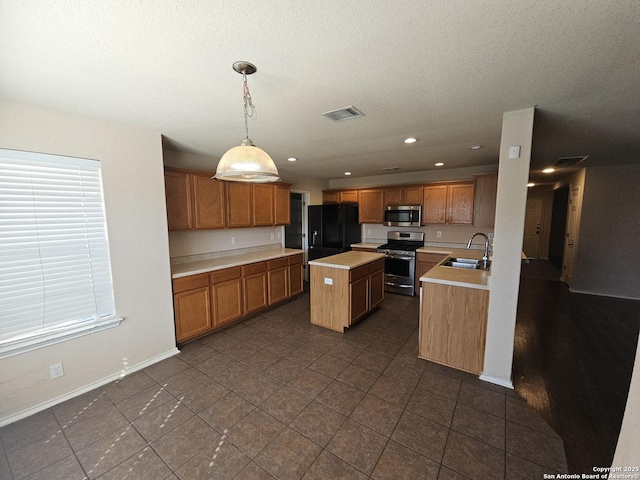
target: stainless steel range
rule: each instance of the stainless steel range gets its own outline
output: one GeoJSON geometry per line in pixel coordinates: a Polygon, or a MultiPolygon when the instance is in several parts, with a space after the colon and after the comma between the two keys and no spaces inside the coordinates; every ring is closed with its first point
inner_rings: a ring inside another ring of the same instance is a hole
{"type": "Polygon", "coordinates": [[[387,235],[388,243],[377,248],[377,252],[381,253],[385,253],[385,272],[384,277],[385,291],[403,294],[411,296],[415,295],[415,270],[416,250],[424,245],[424,232],[411,232],[389,231],[387,235]]]}

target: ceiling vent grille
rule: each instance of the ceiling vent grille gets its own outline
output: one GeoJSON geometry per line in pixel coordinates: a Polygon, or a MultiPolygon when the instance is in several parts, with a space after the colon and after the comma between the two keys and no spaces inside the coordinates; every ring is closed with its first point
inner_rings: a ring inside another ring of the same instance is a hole
{"type": "Polygon", "coordinates": [[[365,115],[354,106],[348,106],[339,109],[322,113],[322,117],[323,116],[330,119],[335,122],[337,122],[360,117],[365,115]]]}
{"type": "Polygon", "coordinates": [[[553,165],[553,167],[567,167],[576,165],[580,163],[588,158],[588,156],[575,156],[573,157],[560,157],[553,165]]]}

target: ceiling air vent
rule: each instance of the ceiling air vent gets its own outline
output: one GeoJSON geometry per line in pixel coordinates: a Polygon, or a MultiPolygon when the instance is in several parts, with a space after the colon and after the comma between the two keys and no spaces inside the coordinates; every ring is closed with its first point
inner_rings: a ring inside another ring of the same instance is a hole
{"type": "Polygon", "coordinates": [[[381,169],[384,171],[394,171],[399,170],[399,167],[385,167],[381,169]]]}
{"type": "Polygon", "coordinates": [[[553,165],[553,167],[566,167],[573,166],[580,163],[589,157],[587,156],[575,156],[573,157],[560,157],[553,165]]]}
{"type": "Polygon", "coordinates": [[[365,115],[363,113],[353,106],[348,106],[339,109],[322,113],[323,116],[330,119],[335,122],[356,118],[360,117],[365,115]]]}

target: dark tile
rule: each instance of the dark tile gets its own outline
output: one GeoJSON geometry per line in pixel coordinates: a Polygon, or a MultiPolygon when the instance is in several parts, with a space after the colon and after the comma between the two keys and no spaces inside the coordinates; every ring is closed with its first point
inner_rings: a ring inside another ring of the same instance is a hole
{"type": "Polygon", "coordinates": [[[317,361],[310,365],[309,369],[316,371],[325,375],[332,378],[336,378],[350,363],[327,354],[318,359],[317,361]]]}
{"type": "Polygon", "coordinates": [[[232,358],[222,354],[218,354],[200,363],[195,365],[195,368],[211,378],[218,374],[219,374],[231,366],[236,364],[237,362],[232,358]]]}
{"type": "Polygon", "coordinates": [[[240,384],[233,392],[256,406],[259,405],[284,386],[282,384],[263,374],[258,374],[249,378],[240,384]]]}
{"type": "Polygon", "coordinates": [[[313,346],[304,344],[306,345],[302,345],[290,353],[286,357],[287,359],[296,363],[304,367],[307,367],[324,355],[323,351],[316,349],[313,346]]]}
{"type": "Polygon", "coordinates": [[[456,402],[429,392],[420,388],[416,388],[406,407],[407,410],[446,426],[450,427],[456,404],[456,402]]]}
{"type": "Polygon", "coordinates": [[[148,367],[143,370],[147,375],[157,382],[161,382],[166,379],[190,367],[189,364],[181,360],[177,356],[173,356],[148,367]]]}
{"type": "Polygon", "coordinates": [[[474,480],[485,480],[489,478],[498,480],[504,478],[505,464],[505,456],[504,452],[472,438],[461,434],[455,431],[451,431],[449,437],[443,459],[442,464],[457,472],[459,472],[474,480]]]}
{"type": "Polygon", "coordinates": [[[244,342],[253,337],[259,333],[263,331],[253,327],[249,325],[245,322],[240,322],[231,327],[227,328],[224,332],[244,342]]]}
{"type": "Polygon", "coordinates": [[[413,386],[417,385],[424,370],[424,365],[420,363],[408,364],[394,359],[388,366],[383,373],[383,375],[388,376],[402,382],[413,386]]]}
{"type": "Polygon", "coordinates": [[[243,382],[247,379],[257,374],[257,372],[242,364],[238,363],[232,365],[223,371],[212,376],[213,380],[227,388],[233,390],[239,386],[243,382]]]}
{"type": "Polygon", "coordinates": [[[425,370],[422,375],[418,383],[418,387],[436,394],[453,400],[457,400],[461,385],[461,380],[453,377],[439,374],[429,370],[425,370]]]}
{"type": "Polygon", "coordinates": [[[378,480],[393,480],[414,479],[435,480],[438,478],[439,464],[416,452],[400,444],[390,440],[385,449],[376,466],[371,478],[378,480]]]}
{"type": "Polygon", "coordinates": [[[287,425],[292,420],[311,402],[311,398],[287,387],[284,387],[275,393],[260,406],[260,409],[287,425]]]}
{"type": "Polygon", "coordinates": [[[299,375],[304,369],[303,367],[284,358],[283,358],[272,365],[265,370],[264,373],[274,379],[282,383],[287,383],[299,375]]]}
{"type": "Polygon", "coordinates": [[[430,371],[436,373],[454,378],[460,380],[464,377],[465,373],[457,369],[446,366],[432,362],[427,361],[425,369],[426,371],[430,371]]]}
{"type": "Polygon", "coordinates": [[[250,343],[246,342],[242,342],[225,350],[224,354],[238,361],[240,361],[259,351],[260,348],[250,343]]]}
{"type": "Polygon", "coordinates": [[[112,407],[99,413],[89,417],[81,418],[63,429],[65,435],[73,449],[77,451],[107,435],[130,424],[115,406],[112,407]]]}
{"type": "Polygon", "coordinates": [[[205,421],[219,432],[222,433],[255,409],[255,407],[250,403],[233,393],[230,393],[198,414],[205,421]]]}
{"type": "Polygon", "coordinates": [[[223,438],[217,444],[209,446],[201,450],[176,472],[181,480],[227,480],[233,477],[244,469],[249,464],[250,460],[247,456],[229,441],[223,438]]]}
{"type": "Polygon", "coordinates": [[[55,406],[52,410],[61,427],[66,427],[84,418],[90,417],[96,414],[101,413],[113,407],[113,403],[103,390],[96,389],[66,401],[60,404],[55,406]]]}
{"type": "MultiPolygon", "coordinates": [[[[60,432],[60,427],[56,419],[51,410],[46,410],[37,414],[33,415],[1,428],[0,431],[0,438],[7,452],[12,451],[29,444],[37,440],[48,438],[60,432]]],[[[3,452],[0,448],[0,456],[3,452]]]]}
{"type": "Polygon", "coordinates": [[[16,450],[6,452],[8,462],[14,477],[19,479],[36,472],[44,468],[54,464],[72,454],[72,450],[64,436],[59,433],[33,442],[16,450]]]}
{"type": "Polygon", "coordinates": [[[163,381],[162,384],[166,391],[175,396],[176,398],[195,386],[210,378],[206,376],[207,375],[192,367],[182,371],[175,375],[163,381]]]}
{"type": "Polygon", "coordinates": [[[243,468],[233,479],[236,480],[273,480],[274,477],[256,463],[252,461],[243,468]]]}
{"type": "Polygon", "coordinates": [[[398,352],[401,349],[401,345],[394,343],[386,341],[380,340],[376,340],[366,347],[368,351],[381,354],[393,358],[398,352]]]}
{"type": "Polygon", "coordinates": [[[364,350],[353,362],[354,364],[375,372],[382,373],[392,361],[390,357],[377,353],[364,350]]]}
{"type": "Polygon", "coordinates": [[[300,479],[318,456],[322,450],[322,448],[290,428],[286,428],[256,457],[256,461],[266,470],[278,479],[300,479]]]}
{"type": "MultiPolygon", "coordinates": [[[[70,455],[55,463],[24,478],[24,480],[83,480],[87,478],[75,455],[70,455]]],[[[2,471],[0,469],[0,478],[7,479],[14,478],[9,475],[4,476],[2,475],[2,471]]]]}
{"type": "Polygon", "coordinates": [[[264,348],[280,338],[266,331],[261,330],[251,337],[246,340],[246,342],[257,346],[261,348],[264,348]]]}
{"type": "MultiPolygon", "coordinates": [[[[505,480],[517,480],[533,478],[534,479],[543,479],[545,474],[551,473],[550,468],[539,465],[509,454],[506,454],[506,475],[505,480]]],[[[554,473],[565,473],[567,472],[553,470],[554,473]]]]}
{"type": "Polygon", "coordinates": [[[118,403],[133,395],[142,391],[156,384],[156,382],[142,371],[138,371],[129,375],[126,375],[104,387],[105,395],[114,403],[118,403]]]}
{"type": "Polygon", "coordinates": [[[505,420],[501,418],[497,417],[461,404],[457,404],[451,428],[470,437],[488,444],[501,450],[505,450],[505,420]]]}
{"type": "Polygon", "coordinates": [[[332,347],[327,353],[332,356],[344,360],[348,362],[353,362],[363,351],[363,347],[343,342],[342,342],[332,347]]]}
{"type": "Polygon", "coordinates": [[[440,462],[442,458],[449,430],[443,426],[418,415],[405,411],[399,421],[392,435],[392,439],[426,456],[435,461],[440,462]]]}
{"type": "Polygon", "coordinates": [[[325,387],[331,383],[332,379],[318,372],[309,369],[305,369],[296,377],[286,384],[291,388],[312,398],[315,398],[325,387]]]}
{"type": "Polygon", "coordinates": [[[183,394],[179,398],[183,404],[184,404],[197,414],[211,405],[229,393],[229,389],[208,378],[205,379],[199,384],[183,394]]]}
{"type": "Polygon", "coordinates": [[[223,352],[227,349],[232,347],[240,343],[240,340],[224,332],[218,332],[206,337],[202,341],[202,343],[215,350],[219,352],[223,352]]]}
{"type": "Polygon", "coordinates": [[[161,386],[156,384],[116,404],[117,407],[129,421],[133,421],[141,416],[166,403],[171,401],[175,401],[175,397],[170,394],[161,386]]]}
{"type": "Polygon", "coordinates": [[[201,419],[197,417],[192,417],[191,419],[176,428],[158,440],[152,443],[152,447],[169,467],[175,471],[196,455],[199,451],[208,446],[217,444],[220,440],[220,435],[212,427],[208,425],[201,419]]]}
{"type": "Polygon", "coordinates": [[[277,355],[284,356],[290,353],[294,350],[300,346],[293,342],[277,337],[277,339],[268,345],[265,346],[264,349],[277,355]]]}
{"type": "Polygon", "coordinates": [[[104,437],[86,448],[76,452],[76,456],[89,478],[93,479],[98,477],[121,463],[147,446],[147,442],[139,435],[133,427],[128,426],[104,437]]]}
{"type": "Polygon", "coordinates": [[[132,423],[135,428],[144,438],[147,442],[151,443],[191,418],[194,414],[191,410],[177,400],[173,402],[168,402],[160,407],[141,417],[132,423]]]}
{"type": "Polygon", "coordinates": [[[327,450],[368,475],[372,472],[387,443],[388,438],[348,418],[326,447],[327,450]]]}
{"type": "Polygon", "coordinates": [[[504,395],[508,389],[500,385],[495,384],[482,380],[476,375],[470,373],[464,372],[462,379],[463,382],[475,386],[493,391],[504,395]]]}
{"type": "Polygon", "coordinates": [[[14,479],[13,478],[6,456],[4,452],[4,448],[2,446],[2,442],[0,442],[0,478],[10,480],[14,479]]]}
{"type": "Polygon", "coordinates": [[[321,394],[316,397],[316,400],[333,409],[345,415],[349,415],[365,395],[363,392],[355,388],[337,381],[334,381],[325,388],[321,394]]]}
{"type": "Polygon", "coordinates": [[[379,374],[370,370],[352,364],[347,367],[336,379],[344,383],[354,387],[364,392],[367,392],[375,382],[379,376],[379,374]]]}
{"type": "MultiPolygon", "coordinates": [[[[438,480],[471,480],[467,477],[444,466],[441,466],[438,478],[438,480]]],[[[523,477],[520,477],[519,480],[523,480],[523,477]]]]}
{"type": "Polygon", "coordinates": [[[541,432],[549,435],[558,437],[557,433],[539,416],[537,412],[530,407],[526,402],[512,398],[506,398],[506,420],[541,432]]]}
{"type": "Polygon", "coordinates": [[[401,408],[371,395],[366,395],[351,414],[350,417],[355,420],[374,430],[387,436],[391,435],[403,411],[401,408]]]}
{"type": "Polygon", "coordinates": [[[468,384],[463,382],[459,393],[458,402],[497,416],[504,418],[505,416],[505,395],[486,389],[468,384]]]}
{"type": "Polygon", "coordinates": [[[259,372],[263,372],[267,368],[275,363],[282,358],[281,356],[263,349],[261,349],[249,356],[240,361],[242,363],[250,368],[259,372]]]}
{"type": "Polygon", "coordinates": [[[371,388],[368,393],[382,399],[401,407],[404,407],[407,403],[412,394],[414,387],[404,383],[395,380],[390,377],[383,376],[379,377],[371,388]]]}
{"type": "Polygon", "coordinates": [[[150,480],[163,479],[171,473],[170,469],[167,466],[151,447],[147,446],[143,450],[117,466],[99,478],[102,480],[150,480]]]}
{"type": "Polygon", "coordinates": [[[319,445],[324,447],[331,439],[347,418],[343,415],[319,403],[314,401],[307,406],[289,425],[289,426],[313,441],[319,445]]]}
{"type": "Polygon", "coordinates": [[[367,480],[367,476],[336,456],[325,450],[323,450],[304,476],[302,480],[367,480]]]}
{"type": "Polygon", "coordinates": [[[276,336],[283,338],[295,331],[295,327],[288,324],[281,323],[274,326],[267,331],[276,336]]]}
{"type": "Polygon", "coordinates": [[[235,445],[252,458],[256,456],[284,427],[284,424],[260,410],[254,410],[229,429],[228,438],[235,445]]]}
{"type": "Polygon", "coordinates": [[[508,421],[506,430],[507,434],[506,442],[507,452],[511,454],[532,462],[561,472],[567,470],[563,441],[558,437],[549,435],[508,421]]]}
{"type": "Polygon", "coordinates": [[[177,358],[191,365],[195,365],[208,359],[217,354],[215,350],[204,344],[193,342],[180,348],[180,353],[177,358]]]}

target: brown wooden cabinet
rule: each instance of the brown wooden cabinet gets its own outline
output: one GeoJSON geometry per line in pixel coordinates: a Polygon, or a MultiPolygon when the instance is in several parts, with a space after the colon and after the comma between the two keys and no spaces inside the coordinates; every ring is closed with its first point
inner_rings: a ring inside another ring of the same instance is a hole
{"type": "Polygon", "coordinates": [[[275,216],[274,212],[275,204],[275,190],[273,184],[252,184],[252,226],[271,226],[275,224],[275,216]]]}
{"type": "Polygon", "coordinates": [[[227,209],[227,227],[231,228],[250,227],[252,226],[253,207],[252,184],[248,183],[232,182],[226,182],[225,186],[227,209]]]}
{"type": "Polygon", "coordinates": [[[338,191],[323,191],[323,204],[333,204],[340,203],[340,192],[338,191]]]}
{"type": "Polygon", "coordinates": [[[369,286],[368,267],[364,266],[368,273],[363,277],[355,280],[349,283],[349,290],[350,310],[348,320],[350,326],[369,312],[369,286]]]}
{"type": "Polygon", "coordinates": [[[323,191],[323,204],[352,203],[358,203],[358,190],[334,190],[332,191],[323,191]]]}
{"type": "Polygon", "coordinates": [[[243,285],[244,297],[244,311],[246,315],[262,309],[268,305],[267,288],[267,262],[265,261],[242,266],[243,285]]]}
{"type": "Polygon", "coordinates": [[[174,302],[176,333],[176,341],[181,342],[210,331],[212,327],[212,320],[210,304],[209,277],[206,273],[177,279],[173,281],[174,295],[174,302]]]}
{"type": "Polygon", "coordinates": [[[340,191],[339,194],[339,203],[358,203],[358,191],[356,190],[347,190],[345,191],[340,191]]]}
{"type": "Polygon", "coordinates": [[[384,205],[421,205],[423,200],[423,195],[422,186],[418,185],[413,186],[393,187],[385,187],[385,198],[384,205]]]}
{"type": "Polygon", "coordinates": [[[241,267],[233,267],[226,269],[217,271],[210,273],[212,311],[213,317],[213,325],[216,327],[223,325],[243,317],[243,296],[241,272],[241,267]]]}
{"type": "Polygon", "coordinates": [[[303,254],[297,254],[288,257],[288,292],[290,298],[304,292],[304,273],[303,254]]]}
{"type": "Polygon", "coordinates": [[[195,229],[213,229],[225,227],[225,204],[224,183],[217,180],[213,180],[209,174],[204,175],[200,174],[192,174],[193,195],[195,218],[195,229]]]}
{"type": "Polygon", "coordinates": [[[416,258],[415,287],[417,293],[420,287],[420,277],[430,270],[447,257],[447,255],[440,254],[436,253],[417,252],[416,258]]]}
{"type": "Polygon", "coordinates": [[[267,274],[268,305],[272,305],[288,298],[288,258],[284,257],[277,259],[268,261],[267,274]]]}
{"type": "Polygon", "coordinates": [[[290,225],[290,186],[279,185],[275,185],[275,193],[274,197],[275,203],[275,225],[290,225]]]}
{"type": "Polygon", "coordinates": [[[359,223],[383,224],[384,194],[384,189],[371,189],[369,190],[360,190],[358,193],[359,215],[359,223]]]}
{"type": "Polygon", "coordinates": [[[384,299],[384,260],[382,259],[369,264],[369,310],[372,310],[380,304],[384,299]]]}
{"type": "Polygon", "coordinates": [[[192,199],[192,187],[190,175],[181,171],[165,170],[165,192],[167,207],[168,230],[180,230],[193,228],[192,199]]]}
{"type": "Polygon", "coordinates": [[[384,205],[403,205],[402,192],[402,187],[389,187],[384,189],[384,205]]]}
{"type": "Polygon", "coordinates": [[[474,197],[473,226],[480,227],[493,228],[495,221],[496,200],[498,176],[497,172],[488,174],[474,175],[474,197]]]}
{"type": "Polygon", "coordinates": [[[423,207],[422,218],[424,224],[471,224],[473,219],[473,182],[462,182],[456,183],[437,185],[430,185],[423,188],[423,207]]]}

